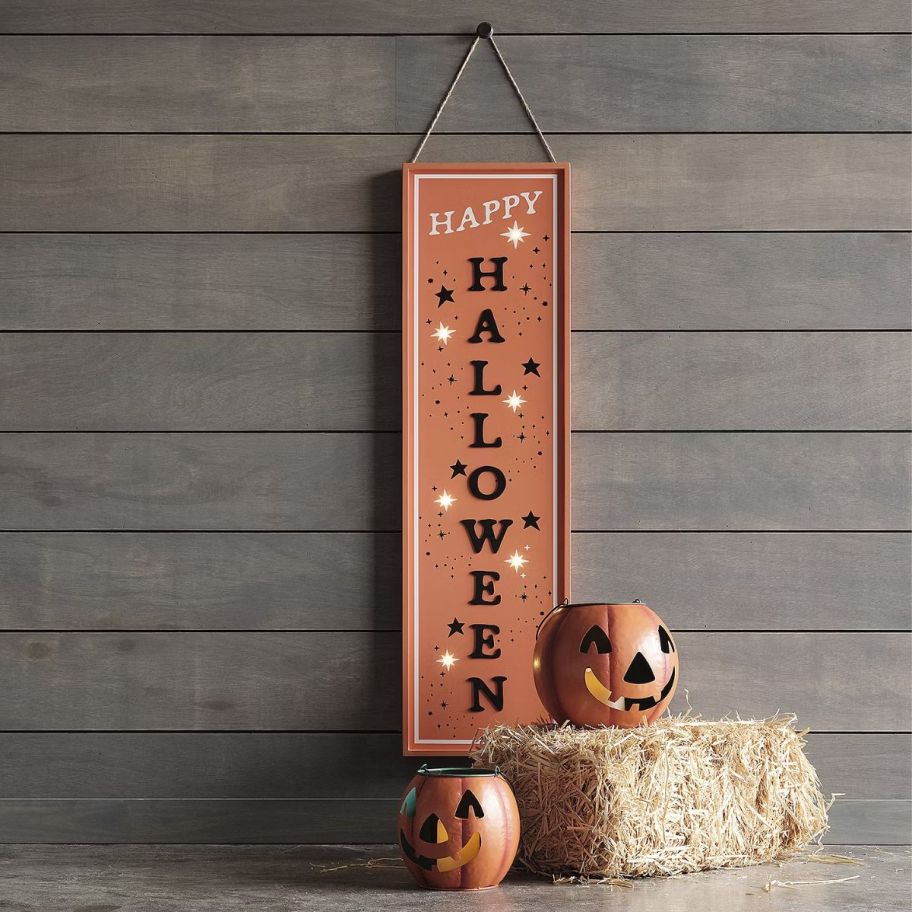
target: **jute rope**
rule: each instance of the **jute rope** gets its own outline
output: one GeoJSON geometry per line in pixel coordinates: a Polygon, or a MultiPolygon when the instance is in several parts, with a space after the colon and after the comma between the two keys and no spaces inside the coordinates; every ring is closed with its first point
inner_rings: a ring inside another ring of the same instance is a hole
{"type": "Polygon", "coordinates": [[[462,62],[437,109],[411,160],[412,163],[416,162],[435,127],[442,113],[471,58],[480,40],[485,39],[489,40],[493,50],[535,130],[545,149],[551,162],[556,162],[556,158],[533,113],[518,85],[493,37],[493,27],[488,23],[481,23],[476,30],[476,34],[462,62]]]}

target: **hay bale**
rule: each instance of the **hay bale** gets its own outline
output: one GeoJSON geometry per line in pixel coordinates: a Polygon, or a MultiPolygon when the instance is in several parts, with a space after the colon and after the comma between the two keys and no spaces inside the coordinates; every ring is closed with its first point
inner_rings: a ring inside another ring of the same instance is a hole
{"type": "Polygon", "coordinates": [[[513,788],[520,808],[522,831],[518,860],[533,872],[554,875],[572,874],[603,877],[669,875],[715,868],[750,865],[788,857],[827,829],[826,804],[816,772],[804,754],[803,733],[796,732],[792,716],[758,721],[705,721],[675,717],[637,728],[578,728],[568,725],[497,726],[481,733],[471,757],[477,764],[501,767],[513,788]]]}

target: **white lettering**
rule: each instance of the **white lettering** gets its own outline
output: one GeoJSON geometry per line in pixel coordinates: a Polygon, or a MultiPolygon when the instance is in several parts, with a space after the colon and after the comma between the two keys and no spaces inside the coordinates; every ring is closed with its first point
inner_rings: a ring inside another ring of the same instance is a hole
{"type": "Polygon", "coordinates": [[[469,227],[474,228],[479,227],[479,223],[471,207],[467,207],[465,211],[461,222],[459,226],[456,230],[461,232],[465,230],[467,223],[469,223],[469,227]]]}
{"type": "Polygon", "coordinates": [[[483,203],[483,206],[485,214],[485,218],[483,224],[490,224],[492,220],[492,215],[501,208],[501,200],[490,200],[483,203]]]}
{"type": "Polygon", "coordinates": [[[527,205],[527,211],[530,215],[535,213],[535,203],[542,194],[543,191],[535,191],[534,193],[522,192],[521,195],[526,201],[527,205]]]}
{"type": "Polygon", "coordinates": [[[436,229],[445,226],[445,234],[453,233],[452,225],[451,221],[455,211],[447,211],[441,220],[439,213],[435,212],[430,213],[431,225],[430,235],[438,235],[440,232],[436,229]]]}

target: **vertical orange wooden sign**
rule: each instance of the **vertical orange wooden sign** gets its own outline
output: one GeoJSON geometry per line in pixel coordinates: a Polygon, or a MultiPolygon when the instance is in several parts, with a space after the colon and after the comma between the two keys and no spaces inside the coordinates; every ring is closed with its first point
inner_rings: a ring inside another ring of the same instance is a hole
{"type": "Polygon", "coordinates": [[[545,716],[533,683],[531,663],[537,625],[553,605],[569,595],[569,164],[404,165],[403,252],[404,601],[403,716],[405,754],[465,754],[479,729],[498,722],[530,722],[545,716]]]}

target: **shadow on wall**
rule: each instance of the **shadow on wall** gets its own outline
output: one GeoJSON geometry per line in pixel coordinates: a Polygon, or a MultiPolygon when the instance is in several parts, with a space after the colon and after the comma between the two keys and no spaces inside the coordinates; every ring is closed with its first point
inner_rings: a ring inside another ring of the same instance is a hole
{"type": "MultiPolygon", "coordinates": [[[[374,535],[372,585],[378,599],[374,606],[373,629],[388,628],[390,617],[398,618],[402,592],[401,551],[401,508],[402,498],[401,421],[400,412],[402,367],[400,335],[385,330],[372,333],[372,426],[376,428],[396,428],[396,431],[383,431],[372,434],[371,468],[372,472],[372,530],[391,530],[391,535],[374,535]],[[396,611],[379,601],[387,598],[396,599],[396,611]],[[390,538],[395,539],[396,546],[392,548],[390,538]],[[395,568],[388,566],[394,559],[395,568]]],[[[391,286],[401,289],[401,235],[372,234],[372,294],[381,298],[372,302],[373,313],[383,312],[388,304],[384,301],[391,286]]],[[[391,208],[391,201],[400,198],[402,174],[397,170],[374,176],[371,180],[371,204],[374,224],[383,224],[391,208]]],[[[372,685],[379,690],[396,689],[397,700],[401,705],[401,636],[385,633],[374,636],[375,656],[387,654],[379,637],[395,639],[396,673],[391,677],[384,670],[382,661],[371,662],[372,685]]]]}

